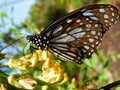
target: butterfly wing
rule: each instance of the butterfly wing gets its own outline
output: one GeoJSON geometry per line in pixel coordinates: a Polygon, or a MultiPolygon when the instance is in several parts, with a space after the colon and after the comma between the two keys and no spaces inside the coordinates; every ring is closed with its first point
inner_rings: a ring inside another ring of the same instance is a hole
{"type": "Polygon", "coordinates": [[[79,9],[59,19],[58,20],[47,27],[45,29],[40,35],[49,37],[49,46],[52,52],[56,55],[64,60],[67,60],[78,64],[82,63],[82,59],[85,58],[90,58],[92,54],[97,48],[98,46],[101,42],[103,34],[108,30],[110,26],[116,22],[119,17],[118,10],[114,7],[111,5],[90,5],[92,6],[85,7],[81,9],[79,9]]]}
{"type": "MultiPolygon", "coordinates": [[[[104,33],[101,33],[103,28],[102,25],[95,21],[95,22],[91,24],[91,23],[81,25],[74,28],[70,27],[72,28],[66,32],[68,33],[63,33],[59,35],[58,35],[52,39],[51,38],[50,45],[51,50],[52,48],[53,53],[60,57],[61,58],[65,60],[67,60],[77,63],[83,63],[80,61],[84,58],[90,58],[92,54],[96,49],[99,44],[100,44],[103,34],[104,33]],[[89,28],[86,28],[87,27],[89,28]]],[[[75,21],[74,23],[76,23],[75,21]]]]}

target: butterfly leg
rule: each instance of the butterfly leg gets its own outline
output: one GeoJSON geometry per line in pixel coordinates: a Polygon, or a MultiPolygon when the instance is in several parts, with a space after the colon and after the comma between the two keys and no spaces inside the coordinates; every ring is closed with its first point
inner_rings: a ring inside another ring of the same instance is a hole
{"type": "Polygon", "coordinates": [[[39,49],[32,46],[30,46],[30,51],[32,54],[33,56],[33,51],[36,50],[37,50],[39,49]]]}

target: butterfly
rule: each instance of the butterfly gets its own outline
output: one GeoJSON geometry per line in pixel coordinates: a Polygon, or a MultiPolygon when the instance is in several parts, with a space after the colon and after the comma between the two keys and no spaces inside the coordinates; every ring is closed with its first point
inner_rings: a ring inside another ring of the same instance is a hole
{"type": "Polygon", "coordinates": [[[47,26],[40,34],[29,35],[25,38],[30,42],[31,42],[35,45],[37,49],[46,50],[48,50],[63,60],[68,61],[79,64],[81,64],[83,59],[85,58],[89,58],[92,56],[93,52],[95,52],[102,40],[102,38],[104,34],[112,25],[116,23],[119,17],[119,12],[117,8],[111,5],[107,4],[95,4],[97,5],[92,5],[84,7],[67,14],[56,21],[47,26]]]}

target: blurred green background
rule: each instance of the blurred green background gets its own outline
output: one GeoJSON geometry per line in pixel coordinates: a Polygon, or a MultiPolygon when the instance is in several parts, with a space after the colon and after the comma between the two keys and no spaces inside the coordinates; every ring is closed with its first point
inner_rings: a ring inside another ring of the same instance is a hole
{"type": "MultiPolygon", "coordinates": [[[[10,56],[14,56],[18,57],[19,56],[23,56],[24,51],[29,48],[28,41],[23,38],[16,42],[14,41],[19,39],[20,37],[32,34],[38,34],[48,25],[52,22],[63,16],[67,13],[84,6],[95,4],[112,4],[118,8],[119,10],[120,6],[120,1],[118,0],[34,0],[33,4],[30,8],[29,14],[27,16],[24,21],[23,20],[20,24],[18,21],[16,25],[16,19],[15,21],[14,11],[15,7],[12,7],[10,10],[11,13],[7,14],[7,10],[6,8],[10,5],[20,3],[25,0],[21,0],[21,2],[19,2],[19,0],[14,3],[14,0],[13,1],[12,3],[5,1],[7,2],[1,6],[0,7],[0,49],[5,48],[6,49],[2,51],[6,53],[6,55],[5,60],[1,60],[0,63],[3,63],[3,61],[8,60],[10,56]],[[10,45],[8,44],[13,43],[13,44],[8,47],[5,46],[10,45]]],[[[90,80],[100,87],[100,86],[105,85],[111,82],[113,82],[117,80],[120,80],[120,68],[119,70],[120,64],[120,43],[120,22],[118,21],[119,22],[115,25],[104,35],[102,44],[96,52],[89,61],[85,60],[84,64],[78,66],[72,63],[68,62],[60,61],[61,64],[64,68],[65,72],[67,72],[69,76],[69,81],[65,84],[61,86],[58,87],[62,88],[59,90],[68,90],[65,88],[68,88],[73,77],[77,80],[77,84],[78,86],[83,84],[88,80],[90,80]]],[[[24,17],[20,16],[17,18],[21,19],[24,17]]],[[[3,71],[3,66],[0,70],[3,71]]],[[[4,70],[6,71],[5,73],[10,70],[4,70]]]]}

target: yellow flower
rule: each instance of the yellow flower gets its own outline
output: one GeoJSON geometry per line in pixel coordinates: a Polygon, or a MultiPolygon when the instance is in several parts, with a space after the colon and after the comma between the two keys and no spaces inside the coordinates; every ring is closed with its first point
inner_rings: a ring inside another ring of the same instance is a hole
{"type": "Polygon", "coordinates": [[[7,90],[4,85],[5,84],[0,83],[0,90],[7,90]]]}
{"type": "Polygon", "coordinates": [[[10,75],[8,78],[8,80],[9,84],[14,86],[18,88],[25,89],[32,89],[36,87],[37,85],[37,83],[34,79],[29,76],[25,75],[13,74],[15,75],[10,75]]]}
{"type": "MultiPolygon", "coordinates": [[[[24,72],[28,72],[32,73],[32,71],[34,71],[36,69],[41,71],[42,72],[41,74],[37,76],[39,80],[41,80],[49,84],[55,84],[53,83],[63,82],[61,81],[65,82],[67,80],[66,76],[67,76],[64,72],[63,68],[62,67],[57,61],[53,60],[54,58],[52,54],[47,51],[37,50],[35,50],[37,51],[32,54],[30,54],[20,58],[20,59],[17,60],[12,58],[8,63],[8,64],[10,67],[11,68],[18,68],[19,70],[23,70],[24,72]]],[[[14,83],[19,83],[15,81],[14,83]]],[[[25,85],[28,86],[30,85],[25,85]]]]}
{"type": "Polygon", "coordinates": [[[48,53],[49,58],[48,58],[45,56],[46,55],[48,54],[44,53],[45,55],[43,55],[45,58],[43,59],[47,59],[43,65],[42,68],[42,72],[43,74],[38,76],[39,79],[49,83],[52,84],[59,82],[63,80],[64,80],[64,71],[62,67],[59,63],[54,60],[53,61],[49,54],[48,53]]]}
{"type": "Polygon", "coordinates": [[[24,78],[22,79],[21,79],[18,81],[20,84],[21,85],[26,89],[34,89],[36,87],[37,83],[34,79],[30,78],[24,78]]]}
{"type": "Polygon", "coordinates": [[[30,72],[34,70],[34,69],[39,67],[42,68],[42,66],[45,61],[43,58],[42,53],[42,51],[41,50],[37,50],[37,51],[31,54],[29,54],[25,56],[20,58],[21,59],[11,58],[7,64],[10,68],[16,68],[20,70],[27,71],[28,72],[29,71],[30,72]]]}
{"type": "Polygon", "coordinates": [[[22,85],[19,84],[18,79],[20,76],[16,74],[17,75],[12,75],[8,76],[8,82],[9,84],[18,88],[22,88],[22,85]]]}

